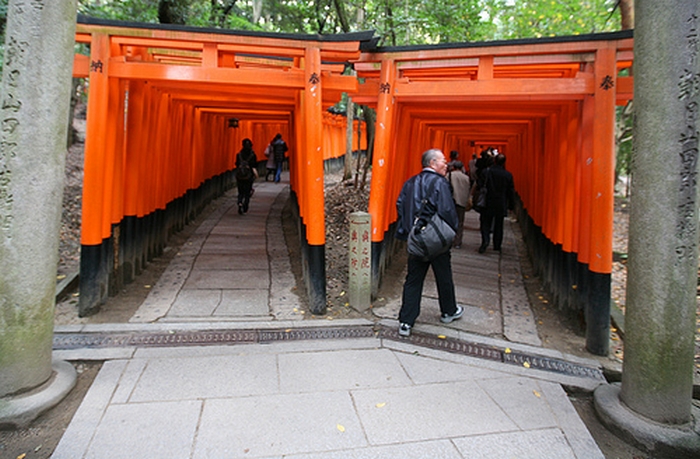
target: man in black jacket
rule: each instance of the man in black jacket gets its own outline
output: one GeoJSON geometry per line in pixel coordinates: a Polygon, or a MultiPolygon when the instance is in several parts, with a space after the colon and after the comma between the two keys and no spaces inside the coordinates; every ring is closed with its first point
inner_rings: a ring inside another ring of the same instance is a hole
{"type": "Polygon", "coordinates": [[[478,253],[484,253],[489,244],[491,231],[493,228],[493,244],[494,250],[500,251],[503,237],[503,221],[509,209],[513,209],[514,205],[514,187],[512,174],[505,169],[505,165],[506,159],[504,155],[499,154],[495,159],[494,165],[486,170],[484,182],[487,189],[486,208],[481,212],[480,219],[480,227],[482,242],[478,253]]]}
{"type": "MultiPolygon", "coordinates": [[[[456,231],[458,220],[449,184],[445,178],[447,170],[447,163],[443,153],[437,149],[430,149],[423,153],[421,160],[423,171],[407,180],[400,193],[397,203],[398,216],[396,238],[406,241],[425,195],[432,186],[433,190],[431,196],[427,196],[427,206],[431,213],[436,212],[450,226],[456,231]]],[[[437,286],[442,323],[449,323],[462,317],[464,309],[456,304],[451,265],[451,255],[448,251],[428,261],[409,255],[406,280],[404,284],[401,309],[399,315],[399,335],[408,337],[420,311],[420,306],[424,280],[429,267],[432,267],[437,286]]]]}
{"type": "Polygon", "coordinates": [[[282,136],[279,132],[275,137],[271,143],[272,154],[274,159],[276,169],[275,178],[275,183],[280,182],[281,178],[281,174],[285,158],[285,154],[288,150],[288,147],[286,143],[282,138],[282,136]]]}

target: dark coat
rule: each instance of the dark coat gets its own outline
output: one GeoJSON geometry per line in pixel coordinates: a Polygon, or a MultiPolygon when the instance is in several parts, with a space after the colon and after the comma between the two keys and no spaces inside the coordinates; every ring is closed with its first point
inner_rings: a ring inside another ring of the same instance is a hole
{"type": "Polygon", "coordinates": [[[272,153],[276,165],[284,162],[285,157],[285,153],[288,151],[288,147],[286,143],[283,139],[279,138],[280,139],[275,140],[271,143],[272,153]]]}
{"type": "Polygon", "coordinates": [[[397,202],[397,210],[398,214],[396,238],[400,240],[407,240],[415,218],[421,206],[421,201],[433,182],[435,182],[433,193],[428,198],[427,212],[429,217],[436,211],[445,222],[456,231],[458,224],[458,219],[449,183],[444,177],[431,169],[424,169],[422,172],[410,178],[404,183],[397,202]]]}
{"type": "Polygon", "coordinates": [[[501,166],[497,165],[493,165],[486,171],[487,201],[487,208],[495,214],[505,216],[508,209],[514,209],[514,184],[512,174],[501,166]]]}

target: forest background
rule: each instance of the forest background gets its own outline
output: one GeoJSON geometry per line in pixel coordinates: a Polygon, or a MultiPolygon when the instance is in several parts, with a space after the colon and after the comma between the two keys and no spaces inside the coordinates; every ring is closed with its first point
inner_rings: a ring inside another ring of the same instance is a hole
{"type": "MultiPolygon", "coordinates": [[[[78,0],[78,13],[97,18],[149,23],[173,24],[200,27],[302,34],[330,34],[372,30],[380,37],[379,46],[394,46],[505,40],[600,33],[634,28],[634,0],[314,0],[78,0]]],[[[632,102],[626,106],[617,108],[616,146],[617,152],[616,177],[628,177],[629,171],[632,133],[632,102]]],[[[4,43],[4,34],[9,0],[0,0],[0,43],[4,43]]],[[[356,116],[368,121],[373,118],[365,107],[356,106],[351,108],[356,116]]],[[[345,98],[336,107],[338,112],[346,112],[345,98]]],[[[0,51],[0,69],[4,54],[0,51]]]]}

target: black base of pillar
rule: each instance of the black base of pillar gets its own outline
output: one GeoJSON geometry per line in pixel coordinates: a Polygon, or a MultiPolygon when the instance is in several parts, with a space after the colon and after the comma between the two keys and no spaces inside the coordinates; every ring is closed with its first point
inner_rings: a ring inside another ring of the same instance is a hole
{"type": "Polygon", "coordinates": [[[308,244],[306,226],[300,216],[298,201],[296,193],[292,190],[290,196],[294,216],[297,220],[297,224],[300,246],[302,272],[302,276],[305,282],[306,291],[309,301],[309,306],[311,314],[322,315],[327,312],[326,295],[325,245],[312,245],[308,244]]]}
{"type": "Polygon", "coordinates": [[[306,280],[308,297],[310,310],[312,314],[321,315],[326,313],[326,280],[325,257],[325,245],[306,245],[307,254],[305,258],[308,264],[306,280]]]}
{"type": "Polygon", "coordinates": [[[372,242],[371,246],[372,250],[371,283],[371,295],[372,299],[377,298],[379,289],[381,287],[383,278],[387,268],[390,266],[397,249],[398,242],[395,238],[396,221],[390,225],[388,230],[384,234],[384,239],[379,242],[372,242]]]}
{"type": "Polygon", "coordinates": [[[560,244],[554,244],[542,232],[541,227],[537,226],[519,202],[516,211],[525,243],[536,274],[540,277],[545,288],[552,297],[556,307],[573,317],[585,317],[586,349],[594,355],[607,355],[609,348],[611,285],[611,275],[591,272],[587,264],[579,262],[577,253],[565,252],[560,244]]]}
{"type": "Polygon", "coordinates": [[[608,274],[590,273],[590,287],[585,316],[586,316],[586,349],[593,354],[603,356],[607,356],[609,351],[610,337],[610,299],[611,276],[608,274]]]}
{"type": "Polygon", "coordinates": [[[136,275],[135,250],[134,243],[136,236],[136,222],[137,218],[132,216],[131,217],[127,216],[123,220],[121,227],[122,242],[121,247],[121,257],[123,272],[123,282],[127,284],[133,281],[136,275]]]}
{"type": "Polygon", "coordinates": [[[98,312],[101,305],[107,300],[108,294],[116,294],[125,283],[129,283],[146,268],[148,262],[162,255],[168,241],[169,236],[182,229],[204,210],[208,204],[225,193],[232,185],[233,171],[228,171],[206,181],[196,190],[191,190],[167,204],[165,209],[158,209],[143,217],[125,216],[119,224],[112,227],[112,237],[106,239],[99,245],[85,245],[81,246],[80,279],[79,316],[84,317],[98,312]]]}
{"type": "Polygon", "coordinates": [[[99,311],[99,307],[106,301],[108,292],[108,285],[109,279],[107,267],[107,249],[110,244],[106,241],[99,245],[81,245],[80,279],[78,313],[79,317],[86,317],[99,311]]]}

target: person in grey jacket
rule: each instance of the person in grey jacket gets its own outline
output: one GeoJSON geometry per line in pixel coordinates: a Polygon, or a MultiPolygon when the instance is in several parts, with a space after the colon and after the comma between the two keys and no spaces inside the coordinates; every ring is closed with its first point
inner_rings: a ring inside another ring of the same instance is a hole
{"type": "MultiPolygon", "coordinates": [[[[434,182],[432,195],[427,197],[427,207],[429,216],[436,212],[456,232],[458,225],[458,219],[449,184],[445,177],[447,170],[447,163],[443,153],[437,149],[431,149],[424,152],[421,159],[423,170],[418,174],[410,178],[404,183],[397,202],[398,219],[397,223],[396,238],[406,241],[420,208],[422,200],[434,182]]],[[[428,268],[432,267],[437,286],[442,323],[449,323],[462,317],[464,309],[456,304],[451,264],[451,255],[448,251],[428,261],[409,255],[408,260],[407,273],[403,289],[401,308],[399,315],[399,336],[409,336],[416,320],[420,313],[420,305],[424,281],[428,268]]]]}
{"type": "Polygon", "coordinates": [[[453,196],[458,217],[458,226],[453,244],[453,248],[458,249],[462,246],[464,219],[468,204],[471,191],[470,180],[468,176],[464,171],[463,164],[461,161],[456,161],[454,170],[448,172],[447,178],[452,188],[453,196]]]}

